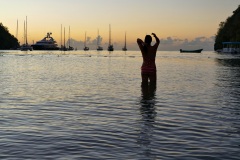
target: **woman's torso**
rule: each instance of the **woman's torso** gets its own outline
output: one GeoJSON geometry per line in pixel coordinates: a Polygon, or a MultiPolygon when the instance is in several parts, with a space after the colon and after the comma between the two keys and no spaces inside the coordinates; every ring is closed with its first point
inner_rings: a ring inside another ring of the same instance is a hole
{"type": "Polygon", "coordinates": [[[156,50],[151,46],[149,46],[147,51],[145,54],[144,52],[142,53],[143,61],[142,68],[141,66],[142,73],[152,73],[154,72],[155,74],[156,70],[156,66],[155,62],[156,54],[156,50]]]}

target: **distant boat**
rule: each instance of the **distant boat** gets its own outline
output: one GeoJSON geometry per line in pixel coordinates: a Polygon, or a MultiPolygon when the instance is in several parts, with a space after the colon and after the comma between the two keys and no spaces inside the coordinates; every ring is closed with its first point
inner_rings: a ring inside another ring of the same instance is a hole
{"type": "Polygon", "coordinates": [[[108,51],[114,51],[113,45],[109,45],[108,47],[108,51]]]}
{"type": "Polygon", "coordinates": [[[236,53],[240,53],[240,42],[222,42],[223,48],[223,49],[218,51],[221,53],[234,53],[232,54],[236,53]]]}
{"type": "Polygon", "coordinates": [[[89,49],[90,48],[85,46],[84,49],[84,51],[88,51],[89,49]]]}
{"type": "Polygon", "coordinates": [[[31,46],[27,44],[23,44],[20,48],[21,51],[29,51],[27,50],[32,51],[33,50],[33,46],[32,48],[31,46]]]}
{"type": "Polygon", "coordinates": [[[62,23],[61,25],[61,45],[59,49],[59,50],[63,51],[67,51],[67,49],[65,45],[65,26],[64,29],[64,36],[63,40],[64,38],[63,42],[64,41],[62,45],[62,23]]]}
{"type": "Polygon", "coordinates": [[[97,43],[97,51],[102,51],[103,49],[103,47],[101,47],[100,42],[99,30],[98,30],[97,43]]]}
{"type": "Polygon", "coordinates": [[[103,47],[99,46],[97,47],[97,51],[102,51],[103,49],[103,47]]]}
{"type": "Polygon", "coordinates": [[[123,48],[122,49],[123,51],[127,51],[126,42],[126,31],[125,33],[125,43],[123,48]]]}
{"type": "Polygon", "coordinates": [[[68,49],[69,51],[73,51],[75,49],[73,47],[69,46],[68,49]]]}
{"type": "Polygon", "coordinates": [[[70,25],[69,28],[69,37],[68,41],[69,43],[68,48],[66,47],[65,38],[65,26],[64,29],[64,45],[62,45],[62,24],[61,26],[61,48],[60,46],[59,50],[64,51],[70,51],[74,50],[74,48],[70,46],[70,25]]]}
{"type": "Polygon", "coordinates": [[[29,45],[28,46],[27,37],[27,16],[26,19],[26,27],[25,25],[25,21],[24,24],[24,38],[25,44],[23,44],[20,48],[21,51],[29,51],[27,50],[32,51],[33,49],[33,47],[29,45]]]}
{"type": "Polygon", "coordinates": [[[65,44],[66,44],[65,41],[65,26],[64,29],[64,36],[63,40],[64,38],[63,42],[64,41],[62,46],[62,25],[61,27],[61,46],[59,50],[63,51],[67,51],[68,49],[65,44]]]}
{"type": "Polygon", "coordinates": [[[84,47],[84,51],[88,51],[89,49],[90,48],[86,46],[86,31],[85,34],[85,38],[84,47]]]}
{"type": "Polygon", "coordinates": [[[70,25],[69,28],[69,39],[68,40],[69,44],[67,50],[72,51],[75,49],[72,47],[70,41],[71,43],[70,32],[70,25]]]}
{"type": "Polygon", "coordinates": [[[59,48],[56,41],[51,36],[52,33],[50,32],[48,32],[46,38],[45,36],[42,40],[38,41],[34,44],[32,46],[34,50],[59,50],[59,48]]]}
{"type": "Polygon", "coordinates": [[[201,53],[203,49],[191,50],[184,50],[180,49],[180,53],[201,53]]]}
{"type": "Polygon", "coordinates": [[[111,43],[111,26],[109,24],[109,42],[108,51],[114,51],[114,48],[112,44],[111,43]]]}

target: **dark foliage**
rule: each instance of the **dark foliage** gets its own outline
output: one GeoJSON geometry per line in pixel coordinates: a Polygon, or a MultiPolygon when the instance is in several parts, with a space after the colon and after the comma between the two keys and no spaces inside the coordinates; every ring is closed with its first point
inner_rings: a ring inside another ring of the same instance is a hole
{"type": "Polygon", "coordinates": [[[219,27],[218,31],[216,35],[214,48],[215,50],[220,49],[222,49],[222,42],[231,42],[229,41],[235,42],[240,41],[240,4],[237,9],[234,12],[233,10],[233,15],[227,18],[225,22],[221,22],[219,25],[219,27]]]}
{"type": "Polygon", "coordinates": [[[19,43],[17,39],[17,37],[16,39],[13,35],[12,36],[9,32],[7,27],[3,26],[2,22],[1,24],[0,22],[0,48],[1,50],[8,49],[15,49],[19,47],[19,43]]]}

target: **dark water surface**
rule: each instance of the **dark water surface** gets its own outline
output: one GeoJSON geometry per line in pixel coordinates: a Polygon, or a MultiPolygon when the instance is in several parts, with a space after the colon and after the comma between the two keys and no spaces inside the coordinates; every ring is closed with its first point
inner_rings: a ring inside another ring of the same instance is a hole
{"type": "Polygon", "coordinates": [[[200,54],[187,54],[176,52],[168,52],[160,51],[157,56],[157,86],[147,90],[141,89],[140,67],[142,62],[140,53],[136,51],[124,52],[120,51],[108,52],[84,51],[62,52],[40,52],[0,51],[0,159],[7,159],[11,160],[20,159],[58,159],[62,160],[83,159],[137,159],[141,160],[158,159],[170,160],[174,159],[187,160],[198,160],[202,159],[217,160],[238,160],[240,156],[240,55],[223,55],[205,51],[200,54]]]}

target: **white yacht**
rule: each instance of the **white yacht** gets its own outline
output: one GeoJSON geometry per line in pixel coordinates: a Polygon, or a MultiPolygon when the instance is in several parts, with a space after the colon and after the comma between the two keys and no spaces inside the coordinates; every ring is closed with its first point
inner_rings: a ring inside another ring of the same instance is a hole
{"type": "Polygon", "coordinates": [[[50,32],[48,32],[46,38],[45,36],[42,40],[38,41],[34,44],[32,46],[34,50],[59,50],[59,48],[56,41],[51,36],[52,33],[50,32]]]}

